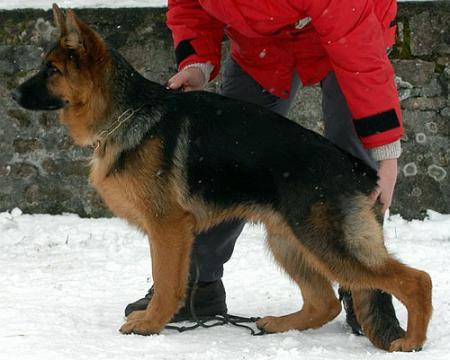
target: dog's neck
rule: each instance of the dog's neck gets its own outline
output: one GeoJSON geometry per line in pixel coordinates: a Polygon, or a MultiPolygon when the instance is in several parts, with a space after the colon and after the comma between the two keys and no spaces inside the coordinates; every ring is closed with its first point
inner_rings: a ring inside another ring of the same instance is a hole
{"type": "Polygon", "coordinates": [[[107,128],[101,131],[95,135],[95,140],[90,146],[93,148],[94,152],[102,148],[107,142],[109,137],[114,136],[115,133],[119,131],[122,126],[126,126],[126,122],[131,122],[133,118],[142,108],[142,106],[136,109],[129,108],[119,115],[115,121],[113,121],[111,125],[107,128]]]}
{"type": "Polygon", "coordinates": [[[108,94],[109,102],[108,110],[104,115],[103,121],[98,121],[93,129],[93,134],[91,144],[93,148],[98,150],[104,148],[109,143],[120,143],[124,149],[130,149],[136,146],[141,142],[143,134],[147,133],[161,118],[161,107],[164,106],[164,99],[167,95],[168,91],[164,86],[150,81],[141,76],[122,56],[112,49],[111,52],[112,70],[108,79],[110,93],[108,94]]]}

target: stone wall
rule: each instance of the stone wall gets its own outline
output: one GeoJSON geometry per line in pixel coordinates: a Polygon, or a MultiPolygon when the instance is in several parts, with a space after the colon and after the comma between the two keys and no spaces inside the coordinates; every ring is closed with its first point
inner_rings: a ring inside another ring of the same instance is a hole
{"type": "MultiPolygon", "coordinates": [[[[43,54],[52,42],[55,30],[51,22],[51,13],[39,10],[0,11],[0,211],[9,210],[16,206],[29,213],[49,213],[74,212],[84,216],[100,216],[109,215],[87,181],[89,150],[74,147],[64,128],[58,124],[55,114],[47,112],[33,113],[18,108],[9,97],[10,90],[34,73],[39,66],[43,54]]],[[[450,99],[449,95],[450,71],[450,3],[446,2],[435,3],[399,3],[399,32],[398,41],[391,55],[397,75],[397,80],[404,113],[405,135],[402,141],[404,152],[400,160],[398,184],[394,203],[391,210],[408,218],[421,218],[427,208],[450,214],[450,188],[448,175],[450,154],[449,137],[450,99]]],[[[80,17],[92,25],[142,73],[151,80],[163,83],[176,71],[170,35],[164,24],[164,9],[82,9],[77,11],[80,17]]],[[[301,89],[289,117],[316,131],[322,131],[320,89],[316,86],[301,89]]],[[[220,79],[210,85],[210,90],[217,91],[220,79]]]]}

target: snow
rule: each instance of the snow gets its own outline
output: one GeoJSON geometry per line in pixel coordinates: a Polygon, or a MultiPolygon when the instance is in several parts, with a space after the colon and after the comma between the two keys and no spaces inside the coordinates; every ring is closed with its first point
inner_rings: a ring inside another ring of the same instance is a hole
{"type": "MultiPolygon", "coordinates": [[[[423,351],[416,354],[388,353],[374,348],[366,338],[352,335],[345,323],[343,312],[332,322],[317,330],[252,337],[247,330],[230,326],[202,329],[181,333],[169,329],[156,336],[121,335],[118,330],[123,321],[123,311],[126,304],[141,297],[152,283],[149,273],[150,266],[146,239],[143,235],[119,219],[82,219],[75,215],[69,214],[59,216],[22,214],[18,208],[10,212],[0,213],[0,359],[42,360],[123,359],[207,359],[222,360],[249,359],[254,360],[323,359],[344,360],[365,358],[376,359],[447,359],[450,352],[450,279],[448,275],[450,247],[450,216],[429,211],[427,220],[406,222],[399,216],[393,216],[385,223],[386,242],[389,250],[406,263],[429,272],[433,279],[434,313],[430,326],[428,341],[423,351]]],[[[298,310],[301,304],[298,290],[273,263],[264,246],[264,230],[257,226],[247,226],[238,242],[234,255],[226,265],[224,281],[227,290],[229,313],[245,316],[279,315],[298,310]]],[[[404,308],[396,303],[399,318],[404,325],[406,314],[404,308]]]]}
{"type": "MultiPolygon", "coordinates": [[[[98,0],[16,0],[12,1],[8,0],[0,0],[0,9],[36,8],[43,9],[50,9],[54,1],[62,8],[109,8],[132,7],[167,7],[167,0],[122,0],[118,1],[98,0]]],[[[414,1],[430,1],[428,0],[411,0],[414,1]]],[[[398,0],[399,2],[404,1],[412,1],[410,0],[398,0]]]]}

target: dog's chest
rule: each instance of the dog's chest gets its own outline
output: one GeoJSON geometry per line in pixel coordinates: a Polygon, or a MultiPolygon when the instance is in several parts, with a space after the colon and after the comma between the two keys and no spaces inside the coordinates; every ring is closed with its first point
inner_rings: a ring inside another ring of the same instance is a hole
{"type": "Polygon", "coordinates": [[[92,167],[90,179],[92,184],[107,206],[116,216],[123,218],[134,224],[139,224],[138,220],[141,216],[141,211],[139,211],[140,203],[138,191],[132,182],[124,176],[107,176],[102,172],[94,167],[92,167]]]}
{"type": "Polygon", "coordinates": [[[159,160],[158,144],[149,142],[143,149],[130,156],[125,158],[123,167],[116,171],[110,171],[115,167],[111,166],[116,162],[116,157],[111,154],[101,157],[94,157],[91,163],[90,181],[108,207],[115,215],[123,218],[136,225],[143,226],[143,219],[148,218],[161,211],[162,206],[167,200],[167,183],[167,178],[160,175],[162,165],[159,160]]]}

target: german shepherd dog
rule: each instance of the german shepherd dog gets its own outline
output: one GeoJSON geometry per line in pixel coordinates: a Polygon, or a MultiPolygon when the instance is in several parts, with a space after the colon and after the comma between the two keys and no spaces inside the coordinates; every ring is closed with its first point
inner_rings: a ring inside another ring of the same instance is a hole
{"type": "Polygon", "coordinates": [[[263,108],[207,92],[175,92],[144,78],[69,9],[64,13],[54,4],[53,12],[60,34],[57,44],[48,52],[41,71],[13,91],[13,97],[22,107],[33,110],[59,110],[61,123],[67,126],[75,143],[93,148],[90,175],[91,182],[113,213],[144,231],[150,240],[154,294],[146,310],[132,313],[120,330],[124,334],[132,333],[145,335],[159,333],[184,302],[190,257],[194,235],[226,220],[238,218],[265,224],[268,245],[278,263],[300,287],[304,305],[300,311],[281,317],[263,317],[257,323],[258,327],[272,333],[296,329],[318,328],[336,317],[342,309],[330,282],[337,282],[352,292],[356,316],[368,338],[378,347],[391,351],[414,351],[423,346],[431,313],[431,279],[427,273],[405,266],[390,255],[385,248],[379,209],[368,199],[377,182],[377,173],[321,136],[263,108]],[[376,288],[393,295],[405,305],[408,311],[407,332],[386,320],[376,301],[376,288]]]}

